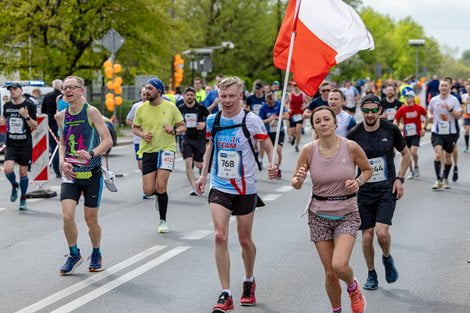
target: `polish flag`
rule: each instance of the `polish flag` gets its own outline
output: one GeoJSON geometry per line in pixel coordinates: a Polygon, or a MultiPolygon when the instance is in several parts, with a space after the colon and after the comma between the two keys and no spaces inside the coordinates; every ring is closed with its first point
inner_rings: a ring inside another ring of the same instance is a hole
{"type": "Polygon", "coordinates": [[[352,7],[340,0],[289,0],[286,13],[274,47],[274,64],[277,68],[293,72],[293,79],[306,94],[313,96],[328,73],[330,68],[352,56],[360,50],[374,49],[374,41],[359,15],[352,7]],[[293,45],[290,68],[288,68],[289,49],[293,37],[293,45]]]}

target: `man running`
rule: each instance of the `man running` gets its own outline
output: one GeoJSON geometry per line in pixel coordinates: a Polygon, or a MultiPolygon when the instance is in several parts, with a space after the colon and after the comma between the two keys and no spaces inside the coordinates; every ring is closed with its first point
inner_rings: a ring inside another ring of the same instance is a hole
{"type": "Polygon", "coordinates": [[[93,248],[89,268],[90,273],[102,271],[102,257],[100,249],[101,237],[101,228],[98,222],[98,208],[100,204],[103,185],[103,180],[101,168],[101,156],[112,147],[112,138],[99,110],[88,104],[83,96],[85,91],[83,78],[75,76],[70,76],[64,79],[63,86],[65,99],[69,104],[69,108],[58,113],[57,117],[58,125],[61,130],[59,152],[59,160],[62,173],[62,180],[60,197],[63,215],[63,227],[70,253],[65,264],[60,269],[60,275],[70,275],[83,261],[77,244],[78,230],[75,221],[75,213],[77,205],[82,194],[84,198],[84,214],[93,248]]]}
{"type": "Polygon", "coordinates": [[[182,152],[185,163],[185,169],[187,178],[191,185],[192,190],[189,195],[196,196],[195,185],[194,166],[201,172],[203,164],[203,157],[206,149],[205,130],[205,121],[209,113],[206,107],[195,101],[196,91],[193,87],[188,87],[184,92],[184,103],[177,107],[183,116],[187,129],[182,138],[182,152]]]}
{"type": "Polygon", "coordinates": [[[342,109],[344,106],[346,100],[344,95],[340,89],[334,89],[329,92],[328,98],[328,106],[332,109],[336,116],[337,124],[336,128],[336,132],[339,136],[346,137],[347,133],[351,129],[356,125],[356,121],[352,115],[346,112],[342,109]]]}
{"type": "Polygon", "coordinates": [[[288,108],[289,118],[289,134],[291,138],[290,143],[295,146],[295,151],[299,153],[299,144],[301,139],[303,122],[304,117],[303,116],[304,111],[307,107],[307,96],[303,93],[295,82],[290,82],[293,88],[292,92],[287,95],[286,100],[286,108],[288,108]]]}
{"type": "Polygon", "coordinates": [[[403,122],[403,133],[407,147],[411,150],[412,161],[410,164],[410,172],[407,178],[410,179],[419,177],[420,173],[418,163],[418,149],[420,145],[420,139],[424,136],[428,121],[426,109],[421,106],[414,103],[415,95],[414,91],[410,88],[405,88],[402,92],[405,98],[406,105],[400,107],[395,115],[395,122],[398,127],[403,122]],[[424,127],[422,127],[421,116],[425,119],[424,127]]]}
{"type": "Polygon", "coordinates": [[[36,105],[24,97],[22,87],[19,83],[14,83],[6,88],[10,91],[10,101],[4,104],[2,116],[0,116],[0,125],[7,125],[6,144],[4,167],[5,174],[12,186],[12,190],[10,196],[10,201],[15,202],[18,197],[18,188],[21,192],[19,210],[27,210],[26,197],[29,181],[27,173],[31,165],[32,157],[32,140],[31,131],[37,128],[36,113],[36,105]],[[19,165],[19,183],[16,181],[15,168],[15,163],[19,165]]]}
{"type": "Polygon", "coordinates": [[[462,108],[464,113],[463,115],[464,137],[465,143],[465,147],[463,151],[465,153],[470,153],[469,143],[470,135],[470,81],[466,81],[464,85],[467,92],[467,93],[462,95],[462,108]]]}
{"type": "Polygon", "coordinates": [[[254,213],[257,202],[255,174],[256,164],[253,145],[258,140],[268,155],[268,172],[270,178],[275,178],[277,174],[277,167],[271,165],[273,147],[260,118],[253,113],[244,111],[240,106],[243,88],[240,79],[236,77],[228,77],[220,81],[218,86],[220,102],[222,106],[221,113],[210,115],[207,120],[206,136],[210,141],[205,154],[203,171],[196,184],[196,190],[199,194],[203,193],[206,185],[209,168],[212,169],[210,178],[211,188],[208,199],[215,229],[215,257],[222,291],[213,309],[214,313],[226,312],[234,309],[232,294],[230,288],[230,259],[228,249],[228,232],[230,215],[236,216],[239,241],[242,249],[242,253],[245,270],[245,278],[243,284],[243,293],[240,301],[241,305],[251,306],[256,304],[255,291],[256,285],[253,273],[256,253],[256,248],[252,238],[252,232],[254,213]]]}
{"type": "Polygon", "coordinates": [[[157,78],[152,78],[145,85],[147,100],[137,109],[133,125],[133,133],[142,138],[138,153],[142,160],[143,187],[144,193],[148,196],[156,194],[155,207],[159,209],[160,220],[156,230],[160,233],[168,233],[169,231],[166,219],[168,200],[167,187],[170,174],[174,167],[175,156],[176,152],[176,143],[175,136],[186,132],[186,127],[182,116],[176,105],[166,100],[162,99],[164,92],[164,87],[162,81],[157,78]]]}
{"type": "Polygon", "coordinates": [[[394,121],[397,110],[402,106],[402,102],[400,102],[397,98],[396,100],[397,93],[395,85],[391,84],[388,84],[385,89],[385,93],[386,97],[381,100],[382,112],[382,118],[385,119],[391,123],[394,121]]]}
{"type": "Polygon", "coordinates": [[[373,170],[372,178],[360,187],[358,194],[358,205],[362,223],[360,228],[362,232],[362,247],[368,270],[368,276],[363,288],[369,290],[374,290],[378,288],[378,282],[374,262],[374,231],[376,235],[383,254],[382,259],[385,269],[385,278],[388,283],[394,283],[398,278],[398,272],[394,264],[394,260],[390,253],[391,243],[390,228],[397,200],[401,199],[404,193],[404,176],[410,163],[410,153],[398,127],[380,118],[382,111],[380,100],[373,93],[362,98],[361,109],[363,113],[364,121],[355,126],[348,134],[347,138],[355,141],[362,147],[366,154],[373,170]],[[402,157],[397,175],[394,163],[395,149],[401,153],[402,157]]]}
{"type": "Polygon", "coordinates": [[[457,138],[458,133],[456,120],[460,118],[462,114],[462,109],[457,98],[450,94],[451,81],[446,78],[440,81],[439,88],[440,94],[432,98],[428,105],[429,117],[433,121],[431,141],[435,153],[434,166],[437,180],[432,187],[433,190],[438,190],[449,189],[448,180],[449,173],[452,166],[452,155],[457,138]],[[444,150],[444,169],[442,173],[441,169],[441,162],[444,150]]]}

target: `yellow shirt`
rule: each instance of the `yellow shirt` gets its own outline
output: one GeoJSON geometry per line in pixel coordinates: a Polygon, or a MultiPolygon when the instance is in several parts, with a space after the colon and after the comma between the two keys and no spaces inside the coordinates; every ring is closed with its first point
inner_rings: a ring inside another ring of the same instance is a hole
{"type": "Polygon", "coordinates": [[[200,103],[205,100],[206,96],[205,90],[201,89],[202,90],[197,91],[195,95],[196,97],[196,101],[200,103]]]}
{"type": "Polygon", "coordinates": [[[183,117],[176,105],[163,99],[160,104],[156,106],[152,105],[147,101],[138,107],[134,120],[134,124],[140,127],[143,132],[151,132],[153,135],[152,141],[148,142],[144,140],[141,140],[138,153],[139,157],[142,157],[143,153],[150,152],[156,152],[164,150],[176,152],[176,143],[175,136],[167,133],[163,130],[165,125],[169,125],[173,128],[178,123],[183,121],[183,117]]]}

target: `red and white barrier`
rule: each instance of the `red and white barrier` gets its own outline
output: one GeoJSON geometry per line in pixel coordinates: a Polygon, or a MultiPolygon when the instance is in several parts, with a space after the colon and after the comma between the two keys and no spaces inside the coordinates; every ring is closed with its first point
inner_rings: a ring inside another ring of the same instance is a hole
{"type": "Polygon", "coordinates": [[[32,181],[39,182],[48,182],[49,147],[48,137],[48,120],[47,115],[37,115],[37,121],[38,125],[36,129],[32,132],[32,156],[31,175],[32,181]]]}

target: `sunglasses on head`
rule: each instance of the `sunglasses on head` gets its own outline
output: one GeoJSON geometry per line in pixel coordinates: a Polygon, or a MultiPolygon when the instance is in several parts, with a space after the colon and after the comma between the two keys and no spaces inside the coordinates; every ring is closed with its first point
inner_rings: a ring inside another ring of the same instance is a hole
{"type": "Polygon", "coordinates": [[[379,108],[362,108],[362,112],[367,113],[365,114],[369,113],[373,113],[375,114],[379,112],[379,108]]]}

